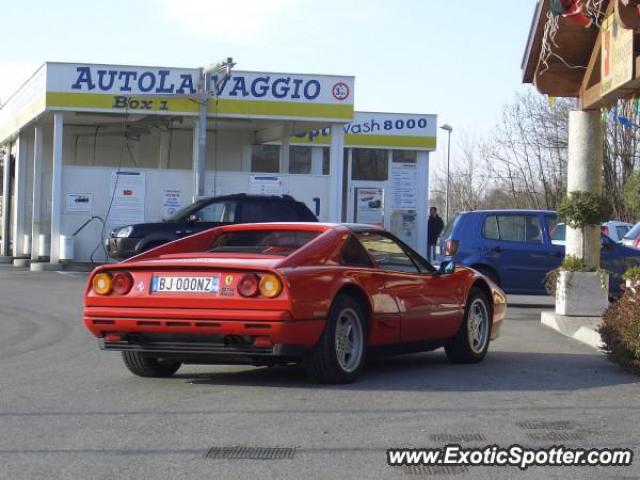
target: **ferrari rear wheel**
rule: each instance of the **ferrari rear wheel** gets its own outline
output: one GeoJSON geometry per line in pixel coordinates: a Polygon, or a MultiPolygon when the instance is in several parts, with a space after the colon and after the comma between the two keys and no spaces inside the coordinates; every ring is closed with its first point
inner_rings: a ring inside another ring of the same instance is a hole
{"type": "Polygon", "coordinates": [[[465,311],[464,318],[459,330],[454,338],[445,347],[446,354],[450,361],[454,363],[477,363],[483,360],[487,353],[490,341],[491,327],[491,310],[489,302],[484,292],[478,289],[473,289],[470,294],[465,311]]]}
{"type": "Polygon", "coordinates": [[[148,377],[163,378],[170,377],[181,367],[181,362],[177,361],[167,360],[145,356],[138,352],[130,352],[126,351],[122,353],[123,361],[130,372],[141,377],[148,377]]]}
{"type": "Polygon", "coordinates": [[[304,362],[305,369],[310,376],[323,383],[350,383],[356,380],[363,368],[366,351],[366,327],[363,309],[359,302],[346,295],[341,295],[336,298],[330,310],[325,329],[317,345],[304,362]]]}

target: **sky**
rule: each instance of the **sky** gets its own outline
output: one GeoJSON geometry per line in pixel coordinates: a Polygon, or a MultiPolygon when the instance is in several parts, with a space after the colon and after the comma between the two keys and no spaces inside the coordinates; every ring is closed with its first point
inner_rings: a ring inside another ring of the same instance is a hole
{"type": "MultiPolygon", "coordinates": [[[[489,135],[500,118],[503,106],[526,87],[521,86],[521,63],[536,0],[499,1],[379,0],[154,0],[112,0],[105,2],[33,0],[29,2],[2,0],[2,41],[0,45],[0,99],[7,99],[44,61],[130,64],[156,66],[199,67],[232,56],[241,70],[352,75],[356,76],[355,105],[356,110],[439,114],[439,123],[452,125],[454,147],[461,138],[489,135]]],[[[439,147],[432,160],[439,169],[446,150],[446,133],[440,130],[439,147]]]]}

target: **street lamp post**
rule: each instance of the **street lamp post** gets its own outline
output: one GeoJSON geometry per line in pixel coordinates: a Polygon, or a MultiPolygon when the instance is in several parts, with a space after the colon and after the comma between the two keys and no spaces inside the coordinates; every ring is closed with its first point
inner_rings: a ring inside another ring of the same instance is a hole
{"type": "MultiPolygon", "coordinates": [[[[203,197],[205,193],[206,153],[208,114],[208,104],[210,95],[212,91],[210,83],[212,75],[217,76],[217,82],[213,87],[213,93],[217,96],[217,88],[220,83],[230,76],[232,68],[236,65],[231,57],[228,58],[216,64],[199,69],[199,85],[198,90],[199,116],[197,120],[197,140],[194,144],[193,179],[194,183],[193,192],[193,201],[203,197]]],[[[213,187],[215,193],[215,178],[214,176],[213,187]]]]}
{"type": "Polygon", "coordinates": [[[446,183],[445,206],[445,223],[448,224],[449,222],[449,202],[450,180],[450,159],[451,139],[451,135],[453,128],[447,124],[443,124],[440,128],[448,132],[448,137],[447,160],[447,176],[446,183]]]}

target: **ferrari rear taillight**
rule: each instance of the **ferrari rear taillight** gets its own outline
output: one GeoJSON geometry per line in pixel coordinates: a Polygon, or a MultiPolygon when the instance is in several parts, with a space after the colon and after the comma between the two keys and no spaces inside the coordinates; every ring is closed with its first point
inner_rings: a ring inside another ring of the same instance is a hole
{"type": "Polygon", "coordinates": [[[274,298],[278,296],[282,290],[282,283],[276,275],[271,274],[267,274],[260,279],[259,288],[261,295],[268,298],[274,298]]]}
{"type": "Polygon", "coordinates": [[[640,248],[640,236],[638,236],[633,242],[633,247],[636,248],[640,248]]]}
{"type": "Polygon", "coordinates": [[[256,274],[250,273],[244,275],[241,279],[239,283],[237,288],[240,295],[244,297],[255,297],[259,293],[260,279],[256,274]]]}
{"type": "Polygon", "coordinates": [[[459,241],[450,239],[452,240],[448,240],[445,242],[444,251],[444,255],[447,256],[454,256],[457,254],[459,247],[459,241]]]}
{"type": "Polygon", "coordinates": [[[92,287],[95,293],[99,295],[109,295],[112,291],[112,278],[110,274],[106,272],[102,272],[97,274],[96,274],[92,280],[92,287]]]}
{"type": "Polygon", "coordinates": [[[126,272],[118,272],[113,275],[112,280],[112,290],[114,294],[120,295],[124,295],[128,293],[131,289],[133,285],[133,279],[130,273],[126,272]]]}
{"type": "Polygon", "coordinates": [[[602,226],[602,230],[601,228],[603,234],[608,236],[609,234],[609,230],[608,226],[602,226]]]}

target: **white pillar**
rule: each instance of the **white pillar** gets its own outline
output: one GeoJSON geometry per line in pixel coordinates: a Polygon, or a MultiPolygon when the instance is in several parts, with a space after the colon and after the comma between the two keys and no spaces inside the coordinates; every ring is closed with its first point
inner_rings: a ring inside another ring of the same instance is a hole
{"type": "Polygon", "coordinates": [[[41,201],[42,180],[43,142],[43,126],[36,126],[34,134],[34,150],[33,173],[32,211],[31,256],[31,261],[37,261],[40,254],[38,250],[39,241],[38,241],[41,230],[41,201]]]}
{"type": "Polygon", "coordinates": [[[330,166],[330,185],[329,206],[329,222],[341,223],[342,219],[343,187],[344,144],[344,130],[342,124],[333,124],[331,127],[330,166]]]}
{"type": "Polygon", "coordinates": [[[390,232],[392,230],[391,219],[393,212],[391,208],[392,203],[391,200],[391,191],[392,185],[391,178],[391,174],[393,167],[393,150],[386,150],[387,162],[387,180],[382,184],[383,188],[383,227],[390,232]]]}
{"type": "Polygon", "coordinates": [[[3,169],[3,191],[2,214],[2,245],[1,256],[9,256],[10,234],[10,201],[11,197],[10,192],[11,188],[10,184],[11,172],[11,152],[12,146],[10,142],[7,146],[3,169]]]}
{"type": "Polygon", "coordinates": [[[427,252],[427,235],[429,200],[429,152],[425,151],[417,151],[417,180],[416,184],[417,190],[417,208],[416,212],[417,218],[417,251],[426,258],[427,252]]]}
{"type": "Polygon", "coordinates": [[[50,264],[59,264],[62,205],[62,176],[63,154],[63,132],[64,120],[63,113],[54,113],[53,136],[53,154],[52,171],[51,228],[50,264]]]}
{"type": "MultiPolygon", "coordinates": [[[[208,102],[209,98],[208,89],[208,84],[209,80],[203,69],[200,69],[199,78],[199,100],[200,104],[199,109],[199,116],[196,121],[193,133],[193,201],[205,195],[206,152],[207,136],[208,102]]],[[[215,193],[215,169],[212,173],[212,188],[215,193]]]]}
{"type": "Polygon", "coordinates": [[[286,124],[282,126],[281,144],[279,160],[279,174],[288,174],[290,170],[290,142],[291,130],[290,125],[286,124]]]}
{"type": "Polygon", "coordinates": [[[26,161],[27,147],[24,133],[20,132],[17,139],[15,156],[13,197],[14,201],[12,206],[13,224],[12,234],[13,246],[13,257],[22,256],[25,231],[25,217],[26,213],[25,202],[26,178],[26,161]]]}
{"type": "MultiPolygon", "coordinates": [[[[603,133],[600,113],[595,111],[571,111],[569,119],[568,171],[567,194],[578,191],[602,194],[603,172],[603,133]]],[[[582,230],[566,229],[566,255],[572,255],[583,259],[590,265],[596,267],[600,266],[601,235],[599,226],[589,226],[582,230]]]]}
{"type": "MultiPolygon", "coordinates": [[[[206,160],[206,145],[207,141],[206,120],[204,124],[200,120],[195,123],[193,131],[193,202],[205,195],[205,182],[206,160]]],[[[215,192],[215,171],[212,171],[212,188],[215,192]]]]}

